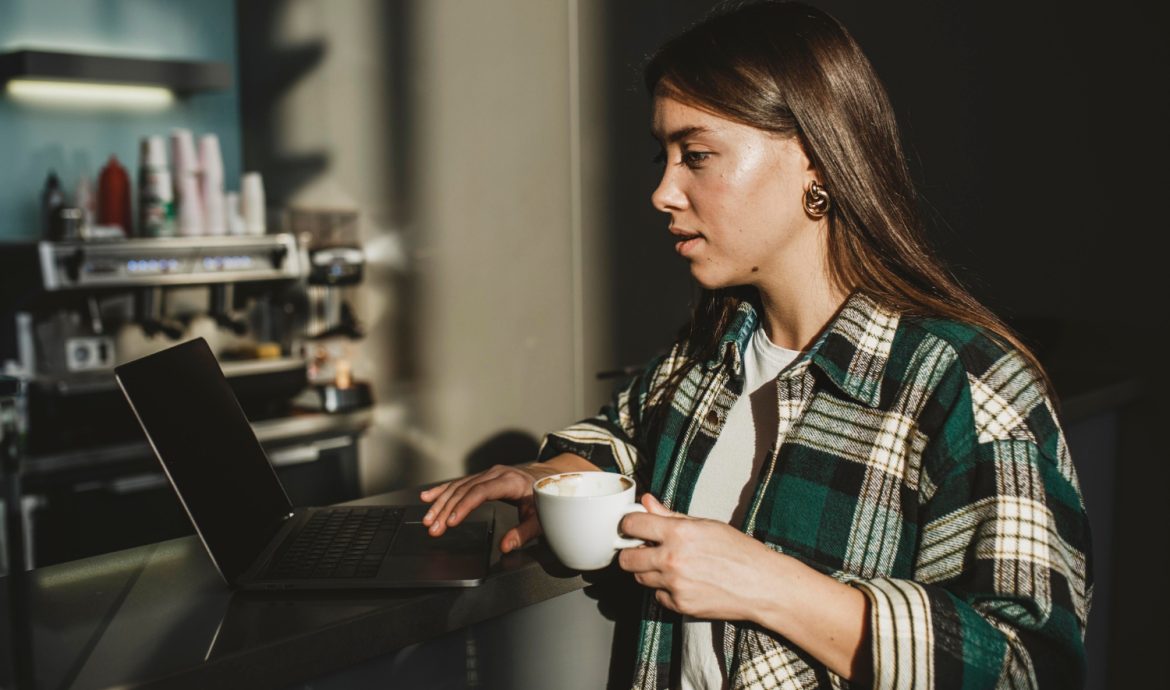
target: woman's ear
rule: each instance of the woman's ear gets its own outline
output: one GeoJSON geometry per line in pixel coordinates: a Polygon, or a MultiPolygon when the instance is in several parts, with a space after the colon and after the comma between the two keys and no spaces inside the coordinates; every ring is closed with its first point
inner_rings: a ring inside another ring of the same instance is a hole
{"type": "Polygon", "coordinates": [[[814,178],[819,184],[823,184],[823,180],[820,175],[816,165],[811,156],[808,154],[809,148],[803,136],[797,135],[788,139],[795,147],[798,151],[801,159],[801,169],[808,173],[812,173],[814,178]]]}

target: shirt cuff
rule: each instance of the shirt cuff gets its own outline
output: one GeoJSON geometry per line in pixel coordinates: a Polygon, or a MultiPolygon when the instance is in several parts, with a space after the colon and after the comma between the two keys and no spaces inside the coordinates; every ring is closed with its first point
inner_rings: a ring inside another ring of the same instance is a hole
{"type": "Polygon", "coordinates": [[[899,579],[852,580],[849,584],[861,590],[868,597],[871,607],[870,618],[871,628],[870,632],[875,690],[904,690],[935,687],[932,640],[933,636],[932,609],[926,588],[909,580],[899,579]]]}
{"type": "Polygon", "coordinates": [[[632,444],[619,438],[600,426],[587,422],[581,422],[565,429],[545,436],[538,454],[538,461],[544,461],[563,453],[571,453],[581,456],[603,470],[628,475],[633,474],[638,456],[637,448],[632,444]]]}

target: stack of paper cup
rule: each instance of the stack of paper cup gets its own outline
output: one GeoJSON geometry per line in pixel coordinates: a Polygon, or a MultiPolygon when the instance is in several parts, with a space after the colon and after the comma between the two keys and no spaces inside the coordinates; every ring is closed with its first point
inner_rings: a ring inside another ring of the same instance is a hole
{"type": "Polygon", "coordinates": [[[241,200],[239,192],[232,191],[225,194],[224,215],[224,222],[228,234],[233,235],[245,235],[245,230],[244,220],[241,211],[241,200]]]}
{"type": "Polygon", "coordinates": [[[197,177],[191,173],[183,176],[177,195],[180,200],[178,207],[177,222],[179,234],[183,236],[195,236],[203,234],[204,221],[197,177]]]}
{"type": "Polygon", "coordinates": [[[199,161],[196,154],[192,131],[185,129],[176,129],[171,132],[172,157],[174,168],[175,202],[177,207],[178,234],[186,236],[201,235],[205,232],[204,214],[199,181],[199,161]]]}
{"type": "Polygon", "coordinates": [[[172,130],[170,136],[172,148],[172,158],[176,177],[188,174],[197,174],[199,170],[199,162],[196,154],[192,132],[187,129],[176,128],[172,130]]]}
{"type": "Polygon", "coordinates": [[[224,174],[222,156],[218,137],[214,134],[205,134],[200,139],[200,166],[202,173],[200,179],[201,195],[204,206],[204,230],[206,235],[221,235],[226,234],[224,202],[224,174]]]}
{"type": "Polygon", "coordinates": [[[262,235],[266,233],[265,198],[263,184],[260,172],[246,172],[242,178],[241,203],[245,234],[254,235],[262,235]]]}

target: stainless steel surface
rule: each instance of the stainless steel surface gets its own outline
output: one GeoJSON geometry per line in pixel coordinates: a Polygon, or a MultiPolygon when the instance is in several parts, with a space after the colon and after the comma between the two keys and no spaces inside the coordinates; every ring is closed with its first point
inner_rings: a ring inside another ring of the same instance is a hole
{"type": "Polygon", "coordinates": [[[305,368],[306,364],[304,359],[297,357],[281,357],[279,358],[269,358],[241,361],[221,361],[220,365],[226,378],[288,371],[305,368]]]}
{"type": "Polygon", "coordinates": [[[274,450],[268,453],[269,460],[274,467],[281,467],[302,464],[319,461],[323,452],[350,446],[353,442],[352,436],[347,435],[313,441],[307,444],[274,450]]]}
{"type": "Polygon", "coordinates": [[[328,414],[310,414],[253,423],[253,428],[261,444],[276,443],[287,438],[304,437],[319,434],[333,434],[344,431],[355,434],[365,430],[372,420],[372,410],[368,409],[348,413],[332,415],[328,414]]]}
{"type": "Polygon", "coordinates": [[[301,257],[292,234],[248,237],[150,238],[102,242],[39,242],[38,249],[43,287],[47,291],[93,288],[190,285],[298,278],[302,275],[301,257]]]}
{"type": "Polygon", "coordinates": [[[43,498],[36,496],[26,496],[20,497],[20,526],[22,533],[22,551],[23,563],[30,568],[35,566],[35,562],[32,513],[43,504],[43,498]]]}
{"type": "MultiPolygon", "coordinates": [[[[40,376],[33,379],[36,385],[52,388],[57,394],[65,396],[116,390],[117,386],[111,371],[107,370],[91,371],[59,376],[40,376]]],[[[306,367],[305,359],[294,357],[281,357],[239,361],[228,361],[219,363],[225,375],[228,379],[248,376],[302,370],[306,367]]]]}
{"type": "Polygon", "coordinates": [[[32,315],[26,312],[19,312],[14,315],[17,345],[17,359],[15,363],[24,375],[30,375],[36,371],[36,350],[34,345],[33,322],[32,315]]]}
{"type": "Polygon", "coordinates": [[[65,348],[66,369],[71,372],[110,369],[114,364],[114,352],[115,346],[113,338],[106,336],[92,336],[88,337],[74,337],[66,339],[65,348]]]}

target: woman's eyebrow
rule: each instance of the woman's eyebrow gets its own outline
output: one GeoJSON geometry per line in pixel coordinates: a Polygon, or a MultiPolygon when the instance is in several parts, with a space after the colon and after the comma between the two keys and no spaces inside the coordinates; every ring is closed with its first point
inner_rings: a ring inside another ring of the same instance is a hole
{"type": "MultiPolygon", "coordinates": [[[[708,127],[697,125],[693,125],[680,128],[672,131],[665,136],[665,143],[674,143],[692,136],[707,133],[711,131],[708,127]]],[[[661,143],[663,139],[658,133],[652,130],[650,135],[661,143]]]]}

